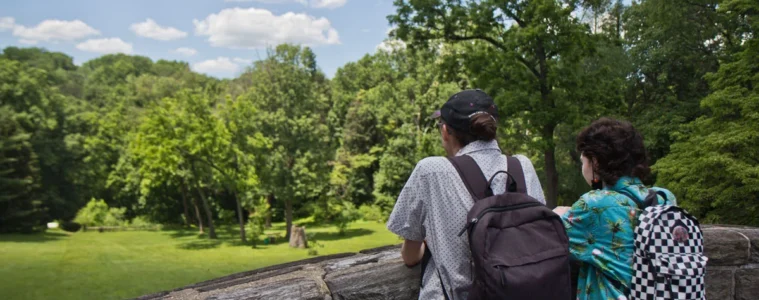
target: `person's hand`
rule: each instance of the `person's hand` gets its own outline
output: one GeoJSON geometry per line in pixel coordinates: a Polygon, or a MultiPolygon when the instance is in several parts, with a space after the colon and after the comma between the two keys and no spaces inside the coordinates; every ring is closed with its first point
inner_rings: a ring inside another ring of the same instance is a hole
{"type": "Polygon", "coordinates": [[[559,206],[555,208],[554,207],[553,212],[561,216],[562,215],[566,214],[565,213],[571,209],[571,207],[565,206],[559,206]]]}

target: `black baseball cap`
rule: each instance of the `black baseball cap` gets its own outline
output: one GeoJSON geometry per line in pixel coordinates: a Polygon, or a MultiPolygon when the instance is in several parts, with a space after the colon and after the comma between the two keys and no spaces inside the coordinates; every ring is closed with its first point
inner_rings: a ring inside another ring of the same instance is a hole
{"type": "Polygon", "coordinates": [[[487,113],[497,120],[498,116],[497,108],[492,98],[483,91],[479,89],[472,89],[459,92],[450,97],[440,110],[434,112],[431,118],[441,118],[447,125],[460,132],[468,133],[470,125],[471,119],[474,115],[481,113],[487,113]]]}

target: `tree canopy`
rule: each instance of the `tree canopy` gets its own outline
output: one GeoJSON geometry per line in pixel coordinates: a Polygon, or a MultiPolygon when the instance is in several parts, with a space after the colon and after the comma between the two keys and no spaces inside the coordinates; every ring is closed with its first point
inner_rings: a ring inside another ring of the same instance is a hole
{"type": "Polygon", "coordinates": [[[581,128],[602,115],[631,120],[644,135],[655,173],[644,182],[672,189],[682,206],[706,222],[757,225],[759,120],[759,41],[757,37],[759,4],[749,0],[672,0],[612,1],[538,0],[519,1],[395,0],[396,12],[387,18],[393,28],[382,48],[338,69],[331,79],[320,70],[316,55],[309,47],[285,44],[270,49],[234,79],[217,79],[193,72],[188,63],[121,54],[104,55],[77,66],[69,55],[38,48],[6,47],[0,56],[0,232],[30,232],[43,230],[48,221],[77,221],[86,225],[127,224],[132,220],[194,227],[213,238],[219,225],[238,225],[241,240],[255,239],[272,220],[285,221],[287,230],[300,217],[345,228],[355,218],[380,219],[388,215],[415,164],[424,157],[443,154],[439,133],[428,116],[457,91],[474,87],[487,91],[496,101],[500,113],[498,141],[505,152],[530,156],[539,172],[549,205],[569,205],[589,188],[580,175],[580,155],[575,148],[575,135],[581,128]]]}

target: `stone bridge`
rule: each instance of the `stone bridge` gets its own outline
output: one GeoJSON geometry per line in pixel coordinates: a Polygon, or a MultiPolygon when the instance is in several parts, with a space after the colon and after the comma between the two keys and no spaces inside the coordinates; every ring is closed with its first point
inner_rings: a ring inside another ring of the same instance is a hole
{"type": "MultiPolygon", "coordinates": [[[[419,267],[411,269],[404,266],[400,257],[398,245],[352,253],[338,254],[278,265],[236,274],[168,291],[144,296],[136,299],[269,299],[338,300],[359,299],[363,300],[382,299],[417,299],[419,287],[419,267]]],[[[759,228],[723,226],[718,225],[708,226],[703,226],[706,254],[709,258],[706,280],[707,288],[707,299],[752,300],[759,299],[759,228]]]]}

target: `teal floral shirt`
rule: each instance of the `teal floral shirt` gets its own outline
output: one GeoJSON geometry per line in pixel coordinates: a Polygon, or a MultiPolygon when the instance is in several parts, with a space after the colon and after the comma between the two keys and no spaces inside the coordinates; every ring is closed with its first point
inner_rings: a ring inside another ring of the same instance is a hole
{"type": "MultiPolygon", "coordinates": [[[[571,259],[581,263],[578,282],[577,299],[605,300],[610,299],[627,299],[632,278],[634,229],[639,213],[638,204],[622,193],[635,197],[639,204],[648,194],[648,190],[638,178],[622,177],[614,186],[606,187],[602,190],[593,190],[583,195],[562,217],[569,238],[571,259]]],[[[667,190],[653,187],[657,191],[663,191],[667,196],[667,204],[675,204],[675,196],[667,190]]],[[[659,203],[664,205],[664,199],[659,196],[659,203]]]]}

